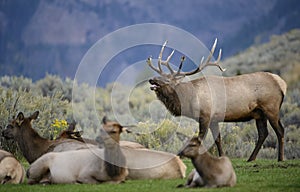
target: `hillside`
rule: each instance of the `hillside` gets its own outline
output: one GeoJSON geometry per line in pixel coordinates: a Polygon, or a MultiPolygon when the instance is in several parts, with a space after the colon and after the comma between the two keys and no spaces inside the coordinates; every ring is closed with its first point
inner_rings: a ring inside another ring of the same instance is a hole
{"type": "Polygon", "coordinates": [[[228,76],[258,71],[269,71],[281,75],[287,82],[290,87],[299,86],[300,88],[300,29],[294,29],[289,32],[279,36],[276,35],[271,37],[269,42],[264,44],[250,47],[244,51],[239,53],[236,55],[224,60],[222,65],[228,69],[223,75],[228,76]]]}
{"type": "MultiPolygon", "coordinates": [[[[56,0],[48,1],[44,0],[14,1],[0,0],[0,75],[22,75],[35,81],[44,77],[46,73],[56,74],[63,78],[68,77],[73,78],[77,68],[85,53],[97,40],[114,31],[126,26],[143,23],[160,23],[172,25],[183,29],[193,34],[205,44],[209,45],[216,36],[220,40],[218,45],[224,49],[223,58],[231,56],[255,43],[259,44],[267,41],[272,34],[281,34],[295,28],[300,27],[298,19],[300,15],[299,9],[300,1],[296,0],[255,0],[251,1],[237,0],[218,1],[220,0],[200,1],[189,0],[185,2],[169,0],[162,0],[158,2],[133,0],[90,0],[74,0],[66,1],[56,0]]],[[[131,64],[129,59],[126,58],[122,60],[126,66],[131,64]]],[[[141,53],[137,52],[132,58],[141,53]]]]}

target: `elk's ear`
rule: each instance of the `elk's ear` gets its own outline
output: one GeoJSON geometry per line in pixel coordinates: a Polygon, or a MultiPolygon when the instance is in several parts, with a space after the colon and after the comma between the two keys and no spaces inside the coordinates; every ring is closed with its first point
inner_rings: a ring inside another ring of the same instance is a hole
{"type": "Polygon", "coordinates": [[[18,116],[17,114],[16,122],[19,126],[23,123],[24,119],[24,114],[21,112],[19,112],[18,116]]]}
{"type": "Polygon", "coordinates": [[[202,144],[203,140],[201,138],[197,137],[198,139],[197,140],[200,146],[202,144]]]}
{"type": "Polygon", "coordinates": [[[128,133],[132,133],[133,132],[129,129],[125,127],[122,127],[121,125],[120,130],[121,128],[120,132],[123,133],[124,132],[128,133]]]}
{"type": "Polygon", "coordinates": [[[74,137],[82,137],[83,131],[76,131],[72,133],[76,136],[74,137]]]}
{"type": "Polygon", "coordinates": [[[106,124],[107,122],[107,117],[105,115],[102,119],[102,124],[106,124]]]}
{"type": "Polygon", "coordinates": [[[76,122],[71,122],[73,123],[69,123],[69,125],[67,131],[74,131],[76,127],[76,122]]]}
{"type": "Polygon", "coordinates": [[[129,129],[124,127],[122,127],[122,132],[131,133],[133,132],[129,129]]]}
{"type": "Polygon", "coordinates": [[[40,111],[35,111],[29,118],[32,120],[36,120],[38,118],[39,112],[40,111]]]}

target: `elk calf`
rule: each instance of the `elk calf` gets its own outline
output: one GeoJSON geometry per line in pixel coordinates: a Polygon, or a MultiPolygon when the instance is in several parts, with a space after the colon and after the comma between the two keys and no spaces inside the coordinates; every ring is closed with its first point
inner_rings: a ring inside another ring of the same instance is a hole
{"type": "Polygon", "coordinates": [[[188,183],[187,187],[194,187],[198,186],[207,187],[219,187],[228,186],[233,187],[236,183],[236,175],[229,158],[225,156],[219,157],[214,157],[207,152],[205,147],[201,143],[198,137],[193,137],[178,155],[183,156],[190,158],[196,170],[200,177],[195,173],[192,178],[192,181],[188,183]]]}
{"type": "Polygon", "coordinates": [[[10,153],[6,151],[2,150],[0,150],[0,183],[3,184],[9,183],[10,184],[18,184],[23,182],[24,180],[25,172],[23,167],[17,159],[10,153]]]}

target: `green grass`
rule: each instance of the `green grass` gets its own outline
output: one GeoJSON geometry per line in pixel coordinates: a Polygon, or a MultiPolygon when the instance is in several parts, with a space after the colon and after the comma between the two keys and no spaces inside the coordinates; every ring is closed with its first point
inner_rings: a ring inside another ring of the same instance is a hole
{"type": "MultiPolygon", "coordinates": [[[[117,184],[100,184],[96,185],[80,184],[68,184],[46,185],[47,186],[39,185],[29,185],[25,184],[15,185],[0,185],[0,192],[13,191],[28,191],[32,192],[36,191],[43,192],[59,192],[70,191],[75,192],[104,191],[114,192],[115,191],[126,192],[157,191],[170,192],[193,191],[239,191],[237,192],[246,191],[288,191],[300,191],[300,160],[289,160],[282,162],[278,162],[274,160],[263,160],[259,159],[254,162],[247,163],[245,159],[234,159],[232,160],[237,176],[237,186],[230,188],[204,189],[187,189],[181,188],[177,190],[176,185],[185,183],[185,179],[165,180],[143,180],[127,181],[123,184],[115,185],[117,184]]],[[[189,160],[184,160],[184,161],[188,167],[187,174],[193,168],[189,160]]]]}

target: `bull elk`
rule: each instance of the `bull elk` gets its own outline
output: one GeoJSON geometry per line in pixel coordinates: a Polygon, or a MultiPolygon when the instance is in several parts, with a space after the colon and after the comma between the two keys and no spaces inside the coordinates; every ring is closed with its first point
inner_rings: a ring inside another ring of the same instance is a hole
{"type": "Polygon", "coordinates": [[[199,73],[208,66],[217,66],[222,71],[226,71],[219,64],[221,56],[221,49],[216,61],[212,63],[211,59],[213,56],[217,41],[216,39],[206,60],[202,59],[199,65],[195,70],[188,72],[181,71],[185,58],[181,57],[181,62],[179,66],[178,71],[174,71],[169,64],[174,51],[170,54],[166,60],[161,60],[166,43],[162,47],[158,59],[158,67],[154,67],[150,56],[147,61],[148,66],[160,75],[149,80],[151,86],[151,90],[155,91],[158,98],[174,116],[185,116],[193,119],[199,122],[199,138],[203,140],[209,127],[212,132],[220,155],[223,155],[218,123],[221,122],[235,122],[248,121],[255,118],[258,134],[258,140],[254,149],[248,161],[255,160],[258,153],[264,141],[268,135],[267,122],[268,120],[277,136],[278,142],[278,161],[283,161],[284,157],[284,129],[280,121],[279,114],[280,108],[286,93],[287,86],[284,80],[277,75],[266,72],[259,72],[230,77],[214,76],[207,76],[185,82],[182,81],[185,77],[199,73]],[[168,74],[162,71],[162,64],[171,72],[168,74]],[[220,89],[220,85],[224,85],[225,89],[220,89]]]}

